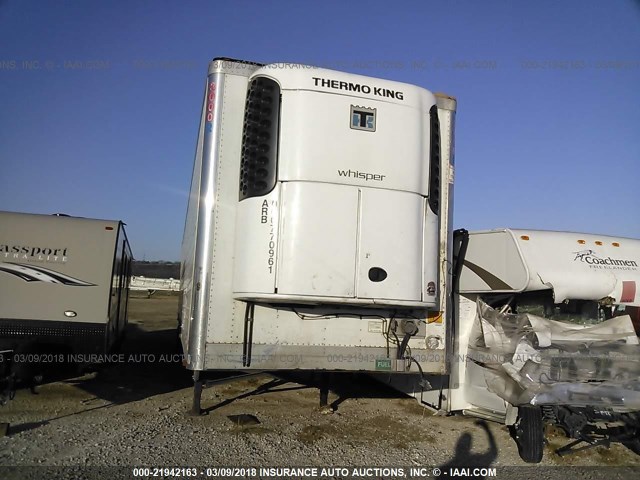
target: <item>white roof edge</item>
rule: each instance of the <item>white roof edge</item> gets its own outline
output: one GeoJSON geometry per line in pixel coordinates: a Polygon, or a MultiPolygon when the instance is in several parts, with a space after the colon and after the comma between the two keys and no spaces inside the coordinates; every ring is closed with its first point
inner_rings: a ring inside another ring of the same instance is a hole
{"type": "Polygon", "coordinates": [[[577,235],[592,238],[604,238],[618,240],[632,240],[636,241],[640,239],[629,237],[606,234],[590,233],[575,231],[545,230],[547,229],[529,229],[505,227],[500,227],[500,228],[476,230],[470,230],[468,234],[483,234],[501,232],[509,231],[516,235],[536,233],[551,234],[555,233],[565,235],[577,235]]]}
{"type": "MultiPolygon", "coordinates": [[[[506,234],[513,238],[520,258],[526,269],[528,279],[525,291],[538,291],[552,288],[556,304],[566,300],[599,300],[610,297],[615,304],[640,305],[640,239],[599,234],[546,230],[501,228],[497,229],[470,232],[470,235],[506,234]]],[[[493,251],[504,243],[498,240],[492,248],[493,242],[485,243],[493,251]]],[[[511,256],[509,261],[513,262],[515,257],[511,256]]],[[[491,270],[491,265],[487,265],[486,269],[491,270]]],[[[495,289],[496,293],[503,291],[495,289]]]]}

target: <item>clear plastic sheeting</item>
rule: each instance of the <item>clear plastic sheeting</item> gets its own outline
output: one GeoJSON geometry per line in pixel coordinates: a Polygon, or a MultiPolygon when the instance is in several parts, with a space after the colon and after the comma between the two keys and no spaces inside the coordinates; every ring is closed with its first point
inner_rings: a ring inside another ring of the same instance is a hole
{"type": "Polygon", "coordinates": [[[488,389],[513,405],[533,404],[614,407],[618,410],[640,410],[640,347],[631,319],[628,315],[615,317],[595,325],[579,325],[572,323],[555,321],[529,314],[502,314],[479,300],[477,304],[477,317],[470,340],[468,359],[483,367],[488,389]]]}

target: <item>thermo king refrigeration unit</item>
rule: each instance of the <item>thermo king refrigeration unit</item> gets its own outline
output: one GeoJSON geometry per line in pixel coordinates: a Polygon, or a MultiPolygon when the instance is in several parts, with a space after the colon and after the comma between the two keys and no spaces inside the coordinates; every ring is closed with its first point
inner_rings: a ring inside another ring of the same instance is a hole
{"type": "Polygon", "coordinates": [[[445,372],[450,274],[450,222],[453,176],[453,134],[456,100],[413,85],[295,64],[262,65],[229,59],[215,59],[209,66],[183,241],[182,268],[181,338],[188,368],[195,371],[247,369],[264,370],[292,369],[341,371],[445,372]]]}

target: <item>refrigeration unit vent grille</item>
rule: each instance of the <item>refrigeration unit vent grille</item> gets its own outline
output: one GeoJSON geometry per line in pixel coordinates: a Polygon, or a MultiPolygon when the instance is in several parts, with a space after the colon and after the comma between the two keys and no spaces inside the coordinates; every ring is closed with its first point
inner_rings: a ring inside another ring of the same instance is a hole
{"type": "Polygon", "coordinates": [[[440,202],[440,177],[441,173],[440,169],[441,161],[440,128],[437,106],[433,105],[430,110],[430,171],[428,201],[431,210],[437,215],[439,214],[440,202]]]}
{"type": "Polygon", "coordinates": [[[280,88],[277,82],[265,77],[257,77],[250,82],[246,103],[242,144],[239,199],[243,200],[247,198],[267,195],[275,186],[276,182],[280,104],[280,88]]]}

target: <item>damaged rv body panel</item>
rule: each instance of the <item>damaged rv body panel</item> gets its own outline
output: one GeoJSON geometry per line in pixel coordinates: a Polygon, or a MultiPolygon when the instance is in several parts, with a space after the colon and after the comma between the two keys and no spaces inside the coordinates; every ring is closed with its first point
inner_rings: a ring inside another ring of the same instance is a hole
{"type": "Polygon", "coordinates": [[[426,407],[464,413],[510,424],[516,423],[518,405],[584,406],[603,409],[611,408],[620,412],[639,410],[640,349],[637,336],[640,331],[637,287],[640,281],[640,240],[565,232],[501,229],[469,233],[463,255],[454,259],[461,267],[454,296],[455,310],[452,328],[452,347],[448,356],[449,374],[444,381],[432,375],[427,386],[418,375],[384,380],[396,388],[414,396],[426,407]]]}
{"type": "MultiPolygon", "coordinates": [[[[630,375],[638,369],[637,333],[631,315],[636,316],[640,300],[636,285],[640,286],[640,240],[567,232],[501,229],[469,233],[469,240],[459,281],[458,312],[456,327],[458,343],[451,379],[449,409],[485,412],[505,415],[509,404],[536,403],[556,397],[557,402],[571,404],[572,399],[557,392],[562,391],[597,389],[593,381],[606,382],[610,388],[614,378],[607,378],[619,367],[630,375]],[[550,371],[552,362],[554,367],[571,365],[574,370],[570,377],[563,377],[566,371],[550,371]],[[613,366],[608,373],[595,371],[594,362],[613,366]],[[574,355],[590,357],[583,369],[579,367],[574,355]],[[621,362],[622,350],[630,363],[621,362]],[[550,394],[548,386],[557,384],[550,394]]],[[[629,377],[619,372],[620,389],[629,377]]],[[[590,401],[598,406],[608,401],[595,398],[590,401]]]]}
{"type": "Polygon", "coordinates": [[[601,407],[627,411],[640,410],[640,350],[637,336],[629,315],[624,315],[606,320],[596,325],[584,325],[560,322],[529,314],[502,314],[478,299],[476,318],[482,334],[474,338],[469,346],[468,361],[481,367],[478,372],[488,391],[511,405],[571,405],[601,407]]]}

